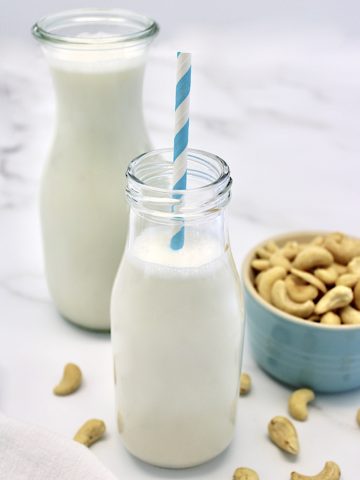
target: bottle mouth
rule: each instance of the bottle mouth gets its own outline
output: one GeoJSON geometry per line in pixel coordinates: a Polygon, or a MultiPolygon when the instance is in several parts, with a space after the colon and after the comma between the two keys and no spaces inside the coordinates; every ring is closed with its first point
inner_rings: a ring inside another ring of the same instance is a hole
{"type": "Polygon", "coordinates": [[[137,157],[130,162],[126,175],[127,181],[126,193],[129,204],[141,214],[148,215],[170,221],[175,220],[188,221],[211,215],[217,215],[230,201],[232,181],[229,168],[225,161],[213,154],[198,149],[187,149],[187,188],[183,190],[172,189],[174,175],[173,148],[166,148],[148,152],[137,157]]]}
{"type": "Polygon", "coordinates": [[[158,24],[153,20],[145,16],[130,11],[119,9],[78,9],[61,12],[41,18],[32,28],[32,35],[42,42],[64,46],[91,47],[89,48],[99,47],[108,48],[118,46],[131,45],[144,42],[149,41],[156,35],[159,30],[158,24]]]}

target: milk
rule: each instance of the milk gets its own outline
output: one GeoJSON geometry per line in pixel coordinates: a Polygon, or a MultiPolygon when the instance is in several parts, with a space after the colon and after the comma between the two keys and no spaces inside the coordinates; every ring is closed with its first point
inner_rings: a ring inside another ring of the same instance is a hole
{"type": "Polygon", "coordinates": [[[119,59],[119,50],[111,50],[97,53],[91,52],[86,53],[52,49],[50,59],[58,104],[57,125],[54,141],[42,181],[41,194],[41,216],[47,278],[51,294],[61,314],[79,325],[95,329],[108,329],[110,322],[110,295],[113,282],[123,251],[127,230],[127,208],[125,200],[125,171],[130,160],[150,148],[142,113],[142,85],[144,66],[144,59],[142,55],[124,51],[119,59]]]}
{"type": "Polygon", "coordinates": [[[118,425],[125,447],[132,453],[146,462],[165,467],[188,467],[207,461],[226,448],[233,436],[239,385],[240,361],[243,333],[243,314],[238,277],[229,251],[223,252],[219,243],[210,237],[187,234],[184,249],[173,252],[169,247],[169,236],[146,231],[138,237],[132,247],[124,256],[113,289],[111,314],[118,425]]]}

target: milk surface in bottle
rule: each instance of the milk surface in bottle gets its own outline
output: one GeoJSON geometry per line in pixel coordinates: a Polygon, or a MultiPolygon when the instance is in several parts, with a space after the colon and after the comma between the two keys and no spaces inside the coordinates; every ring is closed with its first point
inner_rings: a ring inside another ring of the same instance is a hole
{"type": "Polygon", "coordinates": [[[55,21],[51,16],[37,23],[35,34],[42,42],[51,70],[57,99],[57,118],[54,139],[41,183],[40,206],[46,271],[49,288],[57,308],[64,317],[84,327],[96,329],[110,329],[110,297],[112,285],[123,251],[127,232],[128,212],[124,193],[126,168],[131,159],[149,149],[149,139],[145,128],[142,109],[142,89],[146,49],[157,28],[153,21],[132,13],[115,10],[81,10],[60,13],[55,21]],[[148,37],[130,41],[129,36],[143,35],[143,30],[154,26],[148,37]],[[62,33],[61,41],[55,36],[62,33]]]}
{"type": "Polygon", "coordinates": [[[214,457],[226,448],[233,438],[239,389],[239,380],[243,333],[243,311],[239,280],[228,243],[221,238],[224,227],[222,212],[205,222],[185,226],[185,241],[183,249],[174,251],[169,247],[173,226],[161,225],[161,219],[154,220],[156,213],[152,212],[152,219],[145,219],[148,213],[132,211],[128,246],[119,269],[113,289],[111,314],[116,398],[116,411],[119,430],[126,448],[136,456],[147,462],[164,467],[181,468],[200,464],[214,457]]]}

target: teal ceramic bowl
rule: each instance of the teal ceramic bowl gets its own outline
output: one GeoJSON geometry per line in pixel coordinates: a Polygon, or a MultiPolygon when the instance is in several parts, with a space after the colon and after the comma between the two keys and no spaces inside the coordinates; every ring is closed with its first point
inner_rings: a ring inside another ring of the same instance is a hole
{"type": "Polygon", "coordinates": [[[257,249],[273,239],[280,246],[291,240],[296,240],[300,242],[306,242],[323,232],[309,232],[305,233],[293,233],[270,238],[255,247],[247,256],[244,262],[242,271],[248,336],[254,357],[259,366],[276,379],[295,387],[308,387],[319,392],[342,392],[360,387],[360,326],[352,325],[329,326],[307,321],[281,311],[263,300],[257,292],[253,284],[254,274],[250,265],[257,249]]]}

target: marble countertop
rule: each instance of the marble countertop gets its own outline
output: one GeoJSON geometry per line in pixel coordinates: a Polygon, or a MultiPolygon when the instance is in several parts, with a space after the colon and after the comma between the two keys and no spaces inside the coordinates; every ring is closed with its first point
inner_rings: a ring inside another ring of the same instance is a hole
{"type": "MultiPolygon", "coordinates": [[[[358,478],[360,434],[354,415],[360,406],[360,391],[336,395],[318,395],[307,423],[297,423],[302,450],[297,460],[291,460],[270,443],[267,437],[267,422],[275,415],[286,414],[289,389],[273,380],[256,366],[245,341],[244,370],[252,375],[254,387],[250,395],[240,399],[236,437],[228,450],[213,461],[197,468],[180,471],[160,469],[143,464],[126,453],[117,434],[113,414],[113,392],[109,335],[82,331],[64,321],[56,312],[49,297],[44,277],[37,202],[39,178],[51,139],[54,115],[54,97],[48,70],[39,50],[29,39],[28,44],[3,41],[0,47],[0,251],[0,410],[10,416],[42,425],[71,438],[81,421],[97,415],[109,425],[107,438],[92,447],[92,451],[121,479],[178,479],[185,478],[230,479],[236,466],[245,465],[258,470],[261,479],[288,479],[292,470],[310,474],[320,471],[325,461],[334,460],[341,466],[344,480],[358,478]],[[52,395],[51,388],[68,359],[83,365],[86,386],[66,402],[52,395]]],[[[174,52],[178,49],[193,51],[193,82],[191,102],[191,146],[217,153],[229,163],[234,181],[230,218],[232,248],[238,266],[249,248],[266,237],[283,231],[313,229],[343,230],[360,237],[359,207],[360,203],[360,41],[335,31],[323,30],[263,36],[253,32],[218,32],[196,29],[169,39],[163,44],[160,38],[151,50],[145,85],[145,112],[154,147],[171,145],[173,120],[174,52]],[[162,89],[156,88],[161,77],[162,89]]]]}

